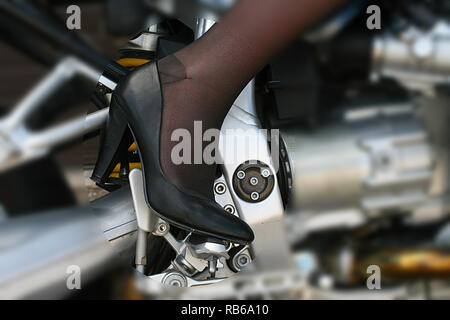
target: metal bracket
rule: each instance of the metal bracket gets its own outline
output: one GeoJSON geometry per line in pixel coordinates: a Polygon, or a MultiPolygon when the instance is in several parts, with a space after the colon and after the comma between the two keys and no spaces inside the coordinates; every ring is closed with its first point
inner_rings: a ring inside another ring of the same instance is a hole
{"type": "Polygon", "coordinates": [[[171,270],[166,272],[150,276],[148,278],[158,282],[164,285],[174,287],[189,287],[200,286],[217,283],[222,281],[225,279],[220,278],[201,280],[197,280],[183,274],[177,271],[171,270]]]}
{"type": "MultiPolygon", "coordinates": [[[[193,282],[198,283],[195,279],[189,280],[189,277],[197,273],[204,271],[207,266],[214,275],[219,258],[229,259],[228,248],[223,244],[212,243],[208,242],[195,245],[188,242],[191,235],[190,233],[184,240],[177,240],[169,231],[170,227],[168,223],[156,215],[147,204],[145,198],[143,174],[141,169],[133,169],[129,174],[129,179],[133,202],[136,214],[136,218],[138,227],[138,236],[136,246],[136,269],[142,273],[147,262],[146,257],[148,234],[151,233],[156,236],[162,236],[166,240],[176,253],[176,257],[172,263],[173,267],[188,280],[182,282],[188,284],[193,282]]],[[[177,276],[174,278],[178,279],[181,277],[177,276]]],[[[173,280],[177,283],[180,281],[173,280]]],[[[204,284],[207,282],[200,282],[204,284]]]]}
{"type": "Polygon", "coordinates": [[[169,234],[169,224],[154,214],[146,203],[144,189],[144,183],[142,171],[141,169],[133,169],[129,174],[129,178],[131,193],[136,214],[136,218],[138,227],[138,236],[136,246],[136,256],[135,260],[136,268],[139,272],[143,273],[147,261],[146,257],[148,233],[158,236],[165,236],[169,234]]]}
{"type": "Polygon", "coordinates": [[[148,233],[151,233],[157,236],[164,236],[168,233],[169,229],[169,224],[152,212],[146,202],[145,198],[144,185],[143,174],[141,169],[133,169],[129,174],[129,179],[133,202],[135,209],[138,228],[148,233]]]}
{"type": "Polygon", "coordinates": [[[0,173],[31,160],[43,157],[56,147],[73,139],[80,138],[85,134],[98,129],[104,124],[108,116],[108,108],[83,116],[37,131],[30,130],[25,121],[36,111],[43,107],[46,101],[56,92],[76,76],[81,76],[91,82],[96,83],[100,75],[99,71],[75,57],[66,57],[59,62],[18,104],[14,106],[11,112],[4,117],[0,118],[0,173]]]}

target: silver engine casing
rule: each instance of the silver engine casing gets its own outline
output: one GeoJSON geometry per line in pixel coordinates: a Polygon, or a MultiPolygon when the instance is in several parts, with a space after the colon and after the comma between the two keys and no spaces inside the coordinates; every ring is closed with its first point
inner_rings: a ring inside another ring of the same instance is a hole
{"type": "MultiPolygon", "coordinates": [[[[280,131],[288,155],[292,186],[290,204],[293,209],[302,212],[332,212],[346,210],[352,210],[363,214],[367,217],[376,217],[386,213],[409,213],[414,212],[438,198],[442,205],[441,198],[445,192],[446,186],[439,185],[434,177],[443,175],[435,172],[448,169],[446,161],[442,161],[442,151],[430,141],[437,139],[430,136],[422,118],[418,116],[417,108],[410,104],[401,104],[359,108],[345,112],[341,119],[311,132],[299,129],[289,129],[280,131]]],[[[448,208],[445,204],[438,207],[441,214],[448,208]]],[[[444,133],[438,130],[438,136],[444,133]]]]}

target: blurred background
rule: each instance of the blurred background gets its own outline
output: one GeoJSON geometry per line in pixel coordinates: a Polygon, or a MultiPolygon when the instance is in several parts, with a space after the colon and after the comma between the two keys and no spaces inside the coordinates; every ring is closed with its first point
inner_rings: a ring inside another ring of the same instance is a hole
{"type": "MultiPolygon", "coordinates": [[[[98,147],[98,139],[94,138],[84,143],[77,142],[59,151],[40,159],[35,163],[24,164],[31,167],[20,178],[12,172],[9,176],[14,177],[10,183],[16,184],[18,189],[11,190],[12,184],[3,184],[2,195],[8,192],[20,198],[3,201],[6,210],[11,214],[26,213],[33,210],[46,209],[79,203],[86,203],[88,195],[84,179],[80,179],[84,163],[95,163],[98,147]],[[35,195],[37,190],[41,189],[41,194],[35,195]],[[39,170],[46,170],[45,174],[41,174],[39,170]],[[24,189],[26,185],[30,185],[29,189],[24,189]],[[48,188],[39,188],[44,184],[48,188]]],[[[2,21],[2,40],[0,47],[2,53],[1,92],[1,106],[3,116],[20,103],[23,98],[51,69],[67,53],[67,49],[61,46],[44,44],[47,37],[30,34],[30,30],[19,28],[24,25],[5,11],[2,21]],[[32,38],[42,47],[31,46],[25,49],[21,45],[27,42],[27,38],[32,38]],[[30,49],[35,49],[43,52],[35,52],[30,49]]],[[[96,108],[89,100],[95,86],[75,77],[59,90],[55,94],[40,111],[29,118],[31,129],[42,128],[78,116],[84,115],[96,108]]],[[[118,55],[118,49],[126,40],[118,40],[108,28],[104,1],[85,1],[79,3],[82,13],[82,28],[69,31],[107,57],[113,58],[118,55]]],[[[48,14],[57,25],[64,30],[67,17],[66,9],[72,3],[57,1],[43,1],[41,5],[38,1],[23,1],[24,6],[30,4],[32,8],[38,7],[42,13],[48,14]]],[[[17,7],[21,9],[19,0],[17,7]]]]}
{"type": "MultiPolygon", "coordinates": [[[[116,81],[120,78],[109,63],[112,59],[129,69],[165,56],[182,48],[200,36],[234,4],[231,0],[149,1],[145,0],[51,1],[4,0],[0,4],[0,269],[0,298],[139,299],[190,299],[450,299],[449,157],[450,5],[445,1],[352,1],[304,33],[288,48],[272,59],[252,82],[254,93],[254,117],[263,128],[280,129],[280,169],[277,173],[278,203],[260,214],[262,223],[267,215],[278,215],[276,221],[266,220],[273,229],[259,231],[268,238],[264,253],[257,254],[255,261],[240,274],[219,283],[193,288],[173,289],[161,286],[149,277],[164,272],[174,258],[172,250],[162,237],[148,236],[147,263],[142,272],[135,271],[137,231],[139,227],[128,184],[129,170],[140,166],[135,145],[127,146],[121,160],[94,182],[91,178],[103,138],[101,130],[107,118],[108,87],[96,84],[101,76],[116,81]],[[68,290],[69,266],[79,266],[83,285],[80,290],[68,290]],[[80,12],[79,29],[75,15],[80,12]]],[[[246,205],[241,199],[253,190],[227,191],[216,189],[216,200],[233,212],[259,210],[246,205]]],[[[215,184],[232,190],[230,181],[223,172],[215,184]]]]}

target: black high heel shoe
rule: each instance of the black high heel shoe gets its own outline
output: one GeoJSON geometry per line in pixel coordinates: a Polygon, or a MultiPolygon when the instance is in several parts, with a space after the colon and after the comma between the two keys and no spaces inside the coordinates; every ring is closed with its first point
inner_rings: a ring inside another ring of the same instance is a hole
{"type": "MultiPolygon", "coordinates": [[[[113,93],[110,108],[110,120],[108,124],[106,135],[119,135],[125,131],[123,124],[125,119],[137,145],[144,175],[145,197],[150,208],[163,219],[173,225],[197,234],[242,244],[246,244],[254,240],[254,236],[252,230],[244,221],[229,213],[216,203],[200,195],[183,191],[169,181],[163,172],[160,163],[160,132],[163,106],[159,76],[156,63],[149,63],[131,72],[120,81],[113,93]]],[[[115,136],[113,141],[122,141],[115,136]]]]}

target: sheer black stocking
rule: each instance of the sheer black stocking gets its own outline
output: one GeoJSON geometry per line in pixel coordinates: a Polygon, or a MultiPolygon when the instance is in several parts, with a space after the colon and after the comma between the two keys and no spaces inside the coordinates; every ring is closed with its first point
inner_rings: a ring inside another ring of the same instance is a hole
{"type": "Polygon", "coordinates": [[[175,165],[171,158],[171,150],[179,142],[170,140],[174,129],[186,128],[194,137],[194,121],[202,121],[202,129],[220,128],[229,109],[239,93],[250,79],[264,66],[271,57],[289,43],[305,28],[345,0],[240,0],[225,17],[198,40],[176,53],[163,59],[158,62],[163,94],[163,119],[160,146],[160,159],[163,170],[170,180],[181,188],[198,192],[212,199],[215,165],[199,164],[187,164],[175,165]]]}

